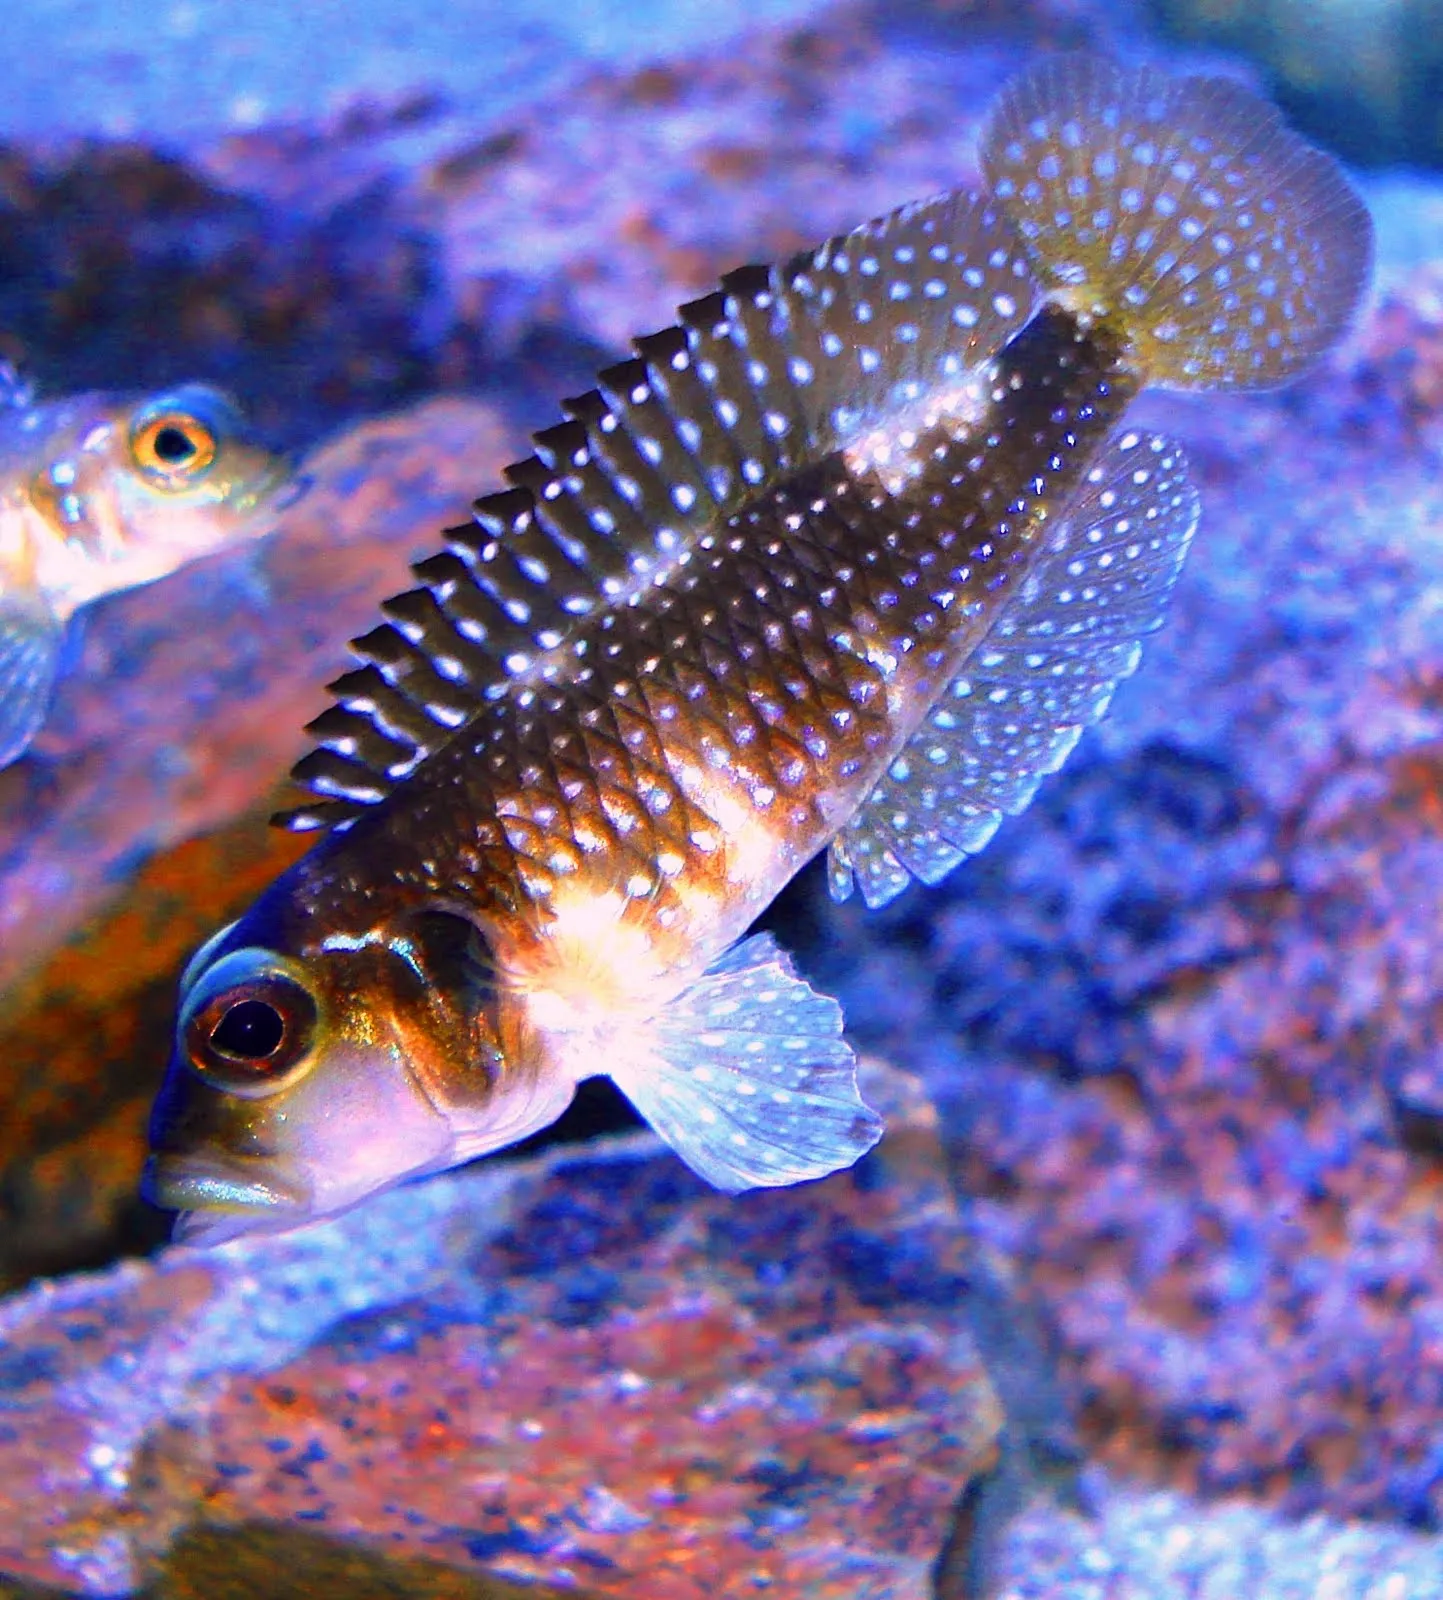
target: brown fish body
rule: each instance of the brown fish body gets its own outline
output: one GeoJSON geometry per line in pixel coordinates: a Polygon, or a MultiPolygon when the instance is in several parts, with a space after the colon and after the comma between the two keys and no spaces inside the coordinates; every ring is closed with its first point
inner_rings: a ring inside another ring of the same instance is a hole
{"type": "Polygon", "coordinates": [[[1367,216],[1336,171],[1233,85],[1169,80],[1084,61],[1044,68],[1009,91],[983,145],[992,198],[945,197],[897,212],[777,268],[743,268],[579,400],[437,556],[415,568],[422,587],[387,604],[295,775],[318,798],[297,821],[333,831],[241,920],[199,953],[183,980],[177,1056],[153,1121],[155,1198],[187,1211],[186,1233],[209,1238],[333,1211],[388,1183],[496,1148],[553,1119],[582,1077],[607,1071],[688,1163],[721,1188],[800,1181],[854,1161],[880,1130],[858,1095],[836,1005],[811,991],[768,938],[733,942],[809,857],[830,846],[833,893],[882,903],[914,877],[934,883],[1023,806],[1134,667],[1185,556],[1198,508],[1175,446],[1116,426],[1141,386],[1268,386],[1328,349],[1356,301],[1369,255],[1367,216]]]}
{"type": "Polygon", "coordinates": [[[320,851],[306,870],[304,923],[323,939],[445,904],[480,922],[506,992],[531,1014],[557,993],[574,1005],[595,990],[598,1016],[622,1026],[627,995],[646,1013],[705,969],[856,811],[1005,606],[1038,550],[1041,530],[1068,500],[1138,384],[1104,328],[1085,335],[1069,313],[1047,313],[976,381],[976,417],[938,422],[911,449],[921,469],[894,493],[877,464],[839,451],[700,534],[690,558],[624,604],[586,621],[531,669],[528,687],[488,704],[379,811],[320,851]],[[332,849],[363,865],[365,888],[329,866],[332,849]],[[986,476],[965,467],[980,451],[992,458],[986,476]]]}

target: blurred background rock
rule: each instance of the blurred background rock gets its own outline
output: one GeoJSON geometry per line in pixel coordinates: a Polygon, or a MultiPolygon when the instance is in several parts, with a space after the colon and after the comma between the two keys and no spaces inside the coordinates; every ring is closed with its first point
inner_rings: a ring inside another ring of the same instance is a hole
{"type": "MultiPolygon", "coordinates": [[[[154,1249],[165,1223],[134,1200],[147,1106],[165,1056],[179,965],[300,846],[263,824],[344,645],[558,403],[731,265],[779,255],[908,199],[970,179],[976,121],[1005,77],[1037,50],[1091,45],[1268,82],[1316,138],[1367,167],[1438,158],[1437,7],[1034,0],[751,8],[610,4],[515,8],[42,0],[0,18],[8,81],[0,110],[0,349],[50,392],[205,378],[227,384],[314,481],[268,542],[94,607],[79,660],[33,753],[0,777],[0,1289],[0,1446],[18,1504],[55,1481],[96,1574],[149,1513],[126,1481],[214,1401],[181,1383],[140,1435],[107,1436],[85,1349],[111,1381],[140,1350],[160,1376],[195,1365],[211,1283],[181,1259],[22,1294],[31,1279],[154,1249]],[[46,1452],[24,1454],[43,1414],[46,1452]]],[[[1443,864],[1443,183],[1396,170],[1364,180],[1381,227],[1379,285],[1352,341],[1327,371],[1289,393],[1215,403],[1150,400],[1146,418],[1186,440],[1206,516],[1171,618],[1106,722],[977,862],[876,916],[833,906],[808,872],[768,918],[817,982],[843,998],[853,1038],[916,1074],[931,1102],[977,1249],[1057,1344],[1061,1384],[1088,1451],[1096,1521],[1026,1520],[1007,1568],[1016,1595],[1333,1594],[1423,1600],[1443,1592],[1443,1405],[1436,1352],[1443,1319],[1443,967],[1437,934],[1443,864]]],[[[255,1293],[269,1306],[316,1305],[317,1323],[285,1358],[321,1368],[347,1294],[376,1291],[393,1245],[358,1227],[288,1254],[259,1252],[255,1293]]],[[[409,1382],[404,1348],[461,1273],[442,1238],[408,1257],[419,1278],[386,1370],[409,1382]]],[[[888,1264],[845,1217],[826,1224],[838,1283],[888,1264]]],[[[754,1499],[783,1530],[793,1481],[779,1468],[754,1499]]],[[[278,1399],[267,1391],[236,1440],[259,1455],[278,1399]]],[[[602,1096],[570,1124],[573,1135],[626,1118],[602,1096]]],[[[692,1195],[678,1228],[719,1228],[717,1202],[692,1195]]],[[[923,1301],[931,1243],[899,1263],[923,1301]]],[[[584,1202],[570,1177],[535,1226],[584,1202]]],[[[579,1290],[559,1325],[601,1317],[579,1290]]],[[[184,1590],[197,1532],[164,1582],[184,1590]]],[[[905,1457],[874,1418],[869,1451],[905,1457]]],[[[404,1448],[432,1449],[409,1411],[404,1448]]],[[[490,1328],[507,1300],[467,1305],[490,1328]]]]}
{"type": "Polygon", "coordinates": [[[1168,36],[1180,43],[1238,53],[1258,64],[1270,92],[1298,126],[1351,161],[1373,167],[1403,163],[1434,168],[1443,163],[1443,4],[1438,0],[1147,0],[1148,8],[1168,36]]]}

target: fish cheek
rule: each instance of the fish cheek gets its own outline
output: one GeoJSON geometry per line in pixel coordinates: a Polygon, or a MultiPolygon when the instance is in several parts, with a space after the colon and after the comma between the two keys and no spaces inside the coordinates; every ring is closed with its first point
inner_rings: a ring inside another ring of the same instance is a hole
{"type": "Polygon", "coordinates": [[[434,1104],[412,1062],[401,1018],[416,1012],[416,978],[404,961],[381,945],[361,950],[329,953],[311,965],[305,984],[316,996],[322,1021],[307,1066],[275,1094],[253,1101],[252,1138],[271,1151],[281,1172],[310,1193],[312,1216],[339,1211],[410,1176],[450,1166],[453,1141],[450,1126],[434,1104]]]}
{"type": "MultiPolygon", "coordinates": [[[[280,1101],[270,1134],[287,1165],[309,1184],[315,1214],[335,1212],[408,1177],[450,1166],[454,1141],[449,1127],[411,1069],[404,1048],[382,1018],[351,1013],[321,1046],[321,1055],[312,1070],[273,1099],[280,1101]]],[[[273,1102],[258,1102],[262,1112],[273,1102]]]]}
{"type": "Polygon", "coordinates": [[[199,1080],[183,1062],[172,1059],[150,1114],[149,1145],[156,1154],[192,1156],[213,1153],[252,1160],[274,1153],[263,1136],[269,1102],[248,1099],[199,1080]]]}

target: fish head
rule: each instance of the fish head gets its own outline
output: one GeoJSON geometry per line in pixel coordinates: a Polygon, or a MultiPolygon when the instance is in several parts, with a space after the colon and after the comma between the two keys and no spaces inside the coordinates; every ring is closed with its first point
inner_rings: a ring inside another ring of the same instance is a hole
{"type": "MultiPolygon", "coordinates": [[[[90,394],[36,409],[37,443],[41,460],[28,483],[28,502],[60,543],[82,554],[108,577],[95,583],[95,592],[151,581],[206,553],[267,530],[266,516],[282,507],[294,476],[289,459],[264,447],[229,394],[205,384],[189,383],[136,399],[90,394]]],[[[94,596],[81,591],[77,602],[94,596]]]]}
{"type": "Polygon", "coordinates": [[[449,1167],[475,1153],[458,1140],[458,1115],[496,1099],[503,1064],[494,1022],[493,996],[476,957],[473,926],[459,917],[432,915],[357,936],[332,936],[308,947],[284,937],[265,898],[246,918],[224,930],[198,952],[182,977],[172,1057],[152,1115],[145,1193],[156,1205],[181,1212],[175,1235],[186,1242],[215,1243],[245,1233],[285,1230],[340,1211],[402,1180],[449,1167]]]}
{"type": "Polygon", "coordinates": [[[132,407],[115,439],[124,452],[124,470],[115,474],[116,493],[124,523],[149,542],[196,553],[199,539],[221,544],[270,508],[290,476],[290,462],[261,444],[234,399],[213,386],[191,382],[149,397],[132,407]],[[207,530],[203,535],[194,523],[203,512],[207,530]]]}

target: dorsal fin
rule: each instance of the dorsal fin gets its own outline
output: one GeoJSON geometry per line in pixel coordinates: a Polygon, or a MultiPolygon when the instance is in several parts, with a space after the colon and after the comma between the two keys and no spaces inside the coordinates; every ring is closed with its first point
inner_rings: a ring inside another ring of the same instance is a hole
{"type": "Polygon", "coordinates": [[[1086,726],[1102,718],[1118,684],[1136,669],[1143,638],[1160,625],[1198,519],[1199,503],[1179,446],[1161,437],[1127,430],[1112,438],[1088,473],[1016,603],[1005,610],[892,766],[830,846],[831,895],[845,900],[856,881],[868,906],[884,905],[914,877],[931,884],[990,841],[1003,817],[1025,810],[1043,776],[1060,768],[1086,726]]]}
{"type": "Polygon", "coordinates": [[[448,530],[445,551],[413,568],[421,586],[382,607],[390,621],[352,644],[365,666],[332,684],[338,703],[308,727],[318,744],[292,775],[320,801],[277,819],[297,830],[341,825],[384,797],[488,701],[547,677],[582,617],[628,604],[684,558],[708,529],[787,478],[955,384],[999,349],[1030,313],[1035,289],[1009,225],[981,200],[956,192],[908,206],[776,267],[748,267],[727,275],[716,293],[682,307],[678,326],[636,341],[637,356],[601,373],[597,389],[566,404],[568,420],[535,436],[536,454],[505,472],[512,488],[476,502],[474,525],[448,530]]]}

